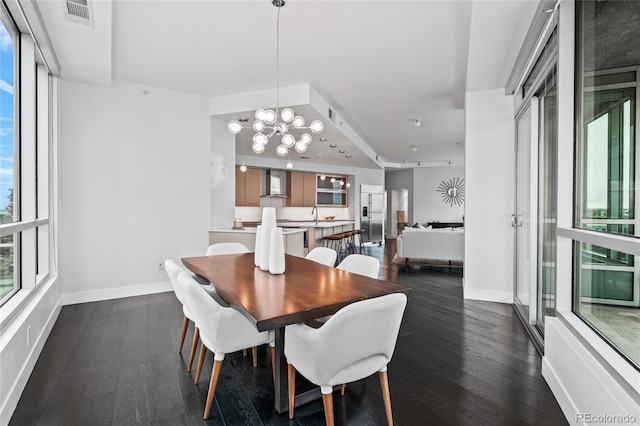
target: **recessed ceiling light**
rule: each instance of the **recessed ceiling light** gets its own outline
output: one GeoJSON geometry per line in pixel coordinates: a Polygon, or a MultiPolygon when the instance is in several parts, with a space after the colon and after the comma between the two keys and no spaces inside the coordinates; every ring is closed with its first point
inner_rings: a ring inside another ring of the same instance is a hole
{"type": "Polygon", "coordinates": [[[242,117],[237,121],[244,123],[248,122],[248,118],[246,117],[242,117]]]}
{"type": "Polygon", "coordinates": [[[322,142],[326,142],[327,140],[327,138],[326,137],[323,137],[319,138],[319,141],[322,142]]]}
{"type": "Polygon", "coordinates": [[[331,149],[332,148],[336,148],[338,146],[335,144],[330,144],[331,149]]]}
{"type": "Polygon", "coordinates": [[[344,157],[349,158],[353,157],[351,156],[353,155],[348,154],[344,157]]]}
{"type": "Polygon", "coordinates": [[[302,159],[310,159],[310,157],[306,156],[302,156],[298,158],[302,159]]]}
{"type": "Polygon", "coordinates": [[[344,153],[347,151],[343,150],[339,150],[339,153],[344,153]]]}

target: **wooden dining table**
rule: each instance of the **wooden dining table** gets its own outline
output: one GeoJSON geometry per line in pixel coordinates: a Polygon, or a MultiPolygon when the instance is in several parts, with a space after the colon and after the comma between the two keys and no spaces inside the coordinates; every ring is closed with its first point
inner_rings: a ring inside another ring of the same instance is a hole
{"type": "MultiPolygon", "coordinates": [[[[291,255],[285,255],[285,274],[274,275],[255,266],[253,253],[181,258],[183,264],[191,271],[209,280],[223,299],[246,316],[256,327],[258,331],[274,330],[276,347],[275,374],[275,408],[280,414],[288,410],[287,383],[287,369],[284,354],[284,330],[287,325],[305,322],[333,314],[346,305],[359,301],[398,292],[407,293],[410,288],[400,284],[356,274],[291,255]]],[[[321,397],[320,388],[315,388],[295,396],[295,407],[321,397]]]]}

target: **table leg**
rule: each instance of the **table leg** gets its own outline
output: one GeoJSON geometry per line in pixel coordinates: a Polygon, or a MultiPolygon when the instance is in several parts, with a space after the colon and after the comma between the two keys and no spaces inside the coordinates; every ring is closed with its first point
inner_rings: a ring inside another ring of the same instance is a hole
{"type": "MultiPolygon", "coordinates": [[[[275,351],[276,355],[275,364],[275,380],[274,384],[275,402],[275,408],[278,413],[283,413],[289,411],[288,396],[288,381],[286,357],[284,355],[284,328],[275,329],[275,351]]],[[[319,386],[308,391],[295,395],[295,405],[296,407],[323,397],[319,386]]],[[[334,390],[340,387],[335,385],[334,390]]]]}

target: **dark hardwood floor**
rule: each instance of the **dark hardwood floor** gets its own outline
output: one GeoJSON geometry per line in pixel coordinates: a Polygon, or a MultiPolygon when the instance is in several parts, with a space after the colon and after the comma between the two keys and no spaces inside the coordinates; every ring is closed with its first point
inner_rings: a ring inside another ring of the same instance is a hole
{"type": "MultiPolygon", "coordinates": [[[[279,416],[273,409],[273,390],[268,349],[259,348],[259,366],[254,370],[250,358],[238,353],[228,355],[224,362],[209,421],[202,418],[213,356],[208,353],[200,383],[195,385],[185,366],[188,359],[192,326],[182,353],[177,353],[182,317],[181,307],[172,292],[152,295],[68,306],[63,308],[23,393],[10,425],[118,425],[141,424],[168,425],[259,425],[263,424],[324,425],[324,417],[321,400],[296,409],[296,420],[289,421],[286,413],[279,416]]],[[[461,270],[445,271],[415,267],[408,272],[391,262],[396,247],[392,240],[384,248],[370,247],[370,253],[384,261],[380,277],[408,285],[412,288],[394,356],[388,370],[395,425],[567,425],[566,420],[541,374],[541,360],[510,305],[462,300],[461,270]]],[[[334,394],[334,410],[337,425],[381,425],[386,423],[378,378],[374,377],[348,385],[345,397],[334,394]]]]}

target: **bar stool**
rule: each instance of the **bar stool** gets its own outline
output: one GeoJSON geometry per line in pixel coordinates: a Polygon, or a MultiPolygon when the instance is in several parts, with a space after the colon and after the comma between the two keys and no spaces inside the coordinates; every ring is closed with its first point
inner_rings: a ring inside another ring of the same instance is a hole
{"type": "Polygon", "coordinates": [[[361,254],[365,253],[364,252],[364,247],[362,238],[362,234],[366,231],[363,229],[359,229],[352,231],[353,232],[354,250],[355,250],[356,239],[359,247],[360,253],[361,254]]]}

